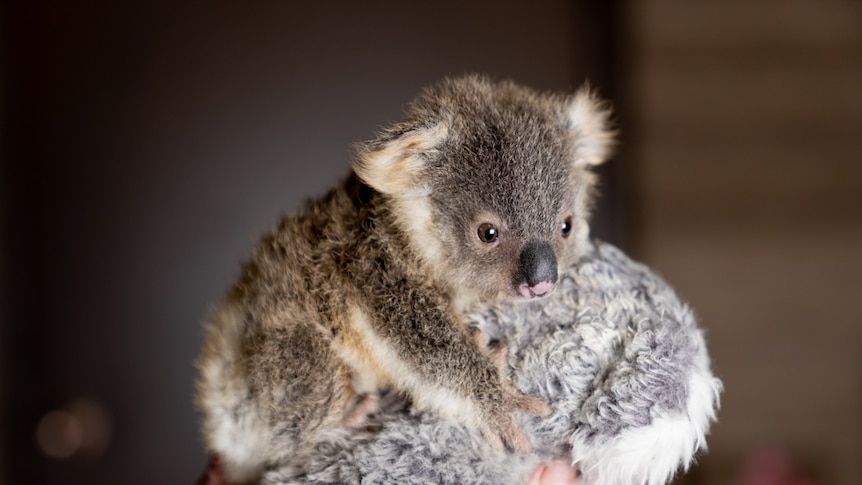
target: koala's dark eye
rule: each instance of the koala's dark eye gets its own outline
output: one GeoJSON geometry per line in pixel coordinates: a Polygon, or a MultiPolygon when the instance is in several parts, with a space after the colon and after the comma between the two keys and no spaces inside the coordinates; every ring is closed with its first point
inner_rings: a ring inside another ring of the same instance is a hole
{"type": "Polygon", "coordinates": [[[499,232],[496,226],[490,223],[483,223],[478,227],[477,234],[480,240],[485,243],[491,243],[495,242],[498,238],[499,232]]]}
{"type": "Polygon", "coordinates": [[[567,217],[562,224],[561,230],[562,232],[563,237],[568,237],[570,234],[572,230],[572,217],[567,217]]]}

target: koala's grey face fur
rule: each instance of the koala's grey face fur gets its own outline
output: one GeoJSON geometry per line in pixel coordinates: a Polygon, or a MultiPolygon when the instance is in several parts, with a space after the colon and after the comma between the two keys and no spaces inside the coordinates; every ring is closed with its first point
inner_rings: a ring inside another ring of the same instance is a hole
{"type": "Polygon", "coordinates": [[[606,114],[587,92],[570,97],[542,94],[508,83],[495,84],[481,77],[446,81],[429,90],[412,104],[406,121],[387,132],[366,151],[356,170],[369,184],[392,197],[402,225],[421,256],[457,291],[472,291],[486,297],[500,295],[528,298],[547,295],[554,287],[558,271],[573,262],[588,230],[586,221],[593,178],[588,168],[605,159],[611,136],[606,127],[606,114]]]}
{"type": "Polygon", "coordinates": [[[444,251],[451,259],[451,266],[458,269],[463,282],[486,292],[502,292],[525,296],[546,294],[552,287],[540,286],[543,290],[526,292],[524,288],[535,288],[540,281],[556,282],[557,267],[570,261],[574,255],[572,226],[579,216],[577,204],[585,184],[573,173],[572,150],[562,123],[562,113],[517,97],[489,103],[463,103],[460,111],[453,116],[449,139],[440,147],[437,163],[429,167],[431,201],[438,231],[446,231],[443,240],[444,251]],[[526,277],[522,253],[529,250],[527,244],[534,241],[548,244],[553,250],[542,253],[544,266],[553,265],[553,271],[545,275],[538,275],[533,285],[522,286],[526,277]]]}

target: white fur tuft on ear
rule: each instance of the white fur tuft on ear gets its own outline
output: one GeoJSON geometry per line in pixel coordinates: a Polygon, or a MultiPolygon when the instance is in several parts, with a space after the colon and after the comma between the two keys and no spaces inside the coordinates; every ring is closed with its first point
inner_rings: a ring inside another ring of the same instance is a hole
{"type": "Polygon", "coordinates": [[[361,180],[379,192],[389,195],[405,195],[413,188],[425,166],[425,161],[423,156],[433,152],[448,135],[448,123],[441,123],[433,127],[411,130],[391,140],[378,144],[371,144],[360,147],[353,168],[361,180]]]}
{"type": "Polygon", "coordinates": [[[615,132],[610,129],[610,108],[608,103],[599,99],[587,86],[579,90],[569,104],[567,113],[569,127],[573,134],[575,145],[575,166],[593,166],[604,162],[608,157],[615,143],[615,132]]]}

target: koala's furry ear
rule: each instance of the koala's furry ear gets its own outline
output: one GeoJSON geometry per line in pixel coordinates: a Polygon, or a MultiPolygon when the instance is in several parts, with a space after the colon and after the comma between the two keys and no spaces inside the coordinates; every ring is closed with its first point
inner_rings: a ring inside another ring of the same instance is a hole
{"type": "Polygon", "coordinates": [[[421,175],[437,149],[448,135],[448,123],[442,122],[430,127],[409,129],[398,134],[388,133],[376,141],[358,146],[354,158],[353,169],[362,181],[379,192],[389,195],[405,195],[418,188],[417,183],[422,179],[421,175]]]}
{"type": "Polygon", "coordinates": [[[615,140],[616,132],[610,128],[610,118],[611,112],[609,103],[598,98],[588,85],[578,91],[570,100],[567,107],[567,126],[572,133],[575,146],[575,165],[587,167],[600,164],[607,160],[616,142],[615,140]]]}

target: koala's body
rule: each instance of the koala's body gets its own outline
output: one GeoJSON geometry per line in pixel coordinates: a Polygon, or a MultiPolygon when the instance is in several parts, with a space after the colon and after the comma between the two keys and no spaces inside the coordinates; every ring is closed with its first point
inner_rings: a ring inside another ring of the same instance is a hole
{"type": "Polygon", "coordinates": [[[546,415],[552,411],[544,401],[515,392],[502,369],[505,352],[487,350],[463,323],[460,312],[468,305],[505,298],[528,300],[551,292],[559,269],[573,263],[588,233],[586,220],[593,183],[590,167],[604,161],[613,139],[607,127],[607,111],[586,89],[569,96],[538,93],[508,82],[496,83],[477,76],[443,81],[425,92],[409,106],[404,120],[358,148],[351,175],[340,186],[286,218],[260,242],[225,302],[210,320],[200,363],[197,402],[204,415],[204,433],[208,449],[220,457],[227,479],[239,483],[255,481],[267,467],[302,467],[302,456],[311,450],[322,433],[354,420],[358,398],[388,386],[408,396],[415,406],[427,408],[481,431],[492,444],[527,452],[532,444],[515,422],[516,412],[546,415]]]}

